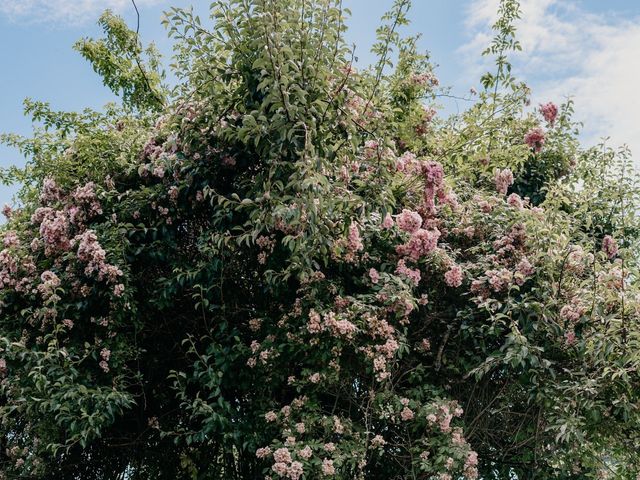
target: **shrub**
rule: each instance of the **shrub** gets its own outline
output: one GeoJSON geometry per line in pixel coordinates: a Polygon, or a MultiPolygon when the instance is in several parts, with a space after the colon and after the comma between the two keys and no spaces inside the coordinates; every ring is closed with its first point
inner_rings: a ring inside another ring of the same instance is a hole
{"type": "Polygon", "coordinates": [[[400,36],[409,1],[398,0],[378,30],[377,65],[358,73],[344,39],[346,11],[334,0],[231,0],[212,3],[210,29],[188,11],[174,8],[167,15],[168,32],[176,39],[176,88],[167,90],[157,59],[116,16],[104,14],[105,40],[85,40],[77,46],[124,102],[100,112],[60,113],[39,102],[28,102],[25,110],[44,125],[32,139],[4,136],[30,158],[25,170],[4,171],[4,179],[24,182],[18,209],[6,208],[0,280],[1,460],[5,478],[342,478],[600,478],[605,473],[632,480],[639,473],[639,339],[636,245],[637,187],[624,151],[580,148],[570,104],[528,112],[529,89],[513,78],[506,53],[519,48],[513,24],[519,13],[516,1],[503,0],[494,41],[485,53],[496,56],[496,72],[483,76],[483,88],[471,109],[450,118],[437,117],[438,82],[428,58],[417,51],[415,39],[400,36]]]}

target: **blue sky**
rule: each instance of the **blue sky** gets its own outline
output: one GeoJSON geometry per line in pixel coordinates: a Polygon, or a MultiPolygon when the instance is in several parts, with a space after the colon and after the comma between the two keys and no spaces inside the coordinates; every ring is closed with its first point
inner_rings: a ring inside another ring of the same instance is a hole
{"type": "MultiPolygon", "coordinates": [[[[559,102],[567,95],[573,95],[577,105],[577,118],[586,122],[584,141],[590,145],[603,135],[611,135],[613,144],[628,143],[640,158],[640,99],[636,82],[640,74],[640,0],[522,0],[523,18],[519,25],[520,39],[526,51],[515,60],[516,75],[527,80],[534,90],[534,102],[552,100],[559,102]]],[[[71,47],[80,37],[100,35],[94,22],[106,6],[122,14],[133,26],[136,19],[130,0],[0,0],[0,132],[30,133],[30,121],[22,115],[22,100],[26,97],[49,101],[55,109],[77,110],[87,106],[97,108],[113,98],[88,65],[71,47]]],[[[464,95],[477,81],[484,68],[478,54],[490,39],[488,27],[492,23],[498,0],[414,0],[409,32],[422,32],[421,47],[431,52],[441,83],[464,95]]],[[[378,18],[392,5],[392,0],[344,0],[345,6],[351,9],[349,40],[356,45],[362,67],[372,60],[368,50],[374,39],[378,18]]],[[[153,41],[167,57],[171,55],[171,45],[160,22],[163,10],[172,5],[185,7],[194,4],[198,10],[205,11],[209,0],[136,0],[141,12],[141,35],[144,42],[153,41]]],[[[19,164],[23,161],[16,152],[0,146],[0,165],[19,164]]],[[[0,205],[10,201],[12,189],[0,187],[0,205]]],[[[456,104],[448,104],[447,110],[456,109],[456,104]]]]}

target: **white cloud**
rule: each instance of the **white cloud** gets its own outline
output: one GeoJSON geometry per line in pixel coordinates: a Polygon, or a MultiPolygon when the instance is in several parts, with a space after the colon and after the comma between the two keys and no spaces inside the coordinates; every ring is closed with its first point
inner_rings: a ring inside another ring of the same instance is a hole
{"type": "MultiPolygon", "coordinates": [[[[631,148],[636,162],[640,164],[640,98],[638,86],[640,75],[640,18],[624,18],[610,14],[596,14],[583,10],[575,0],[522,0],[522,18],[517,25],[517,35],[523,47],[523,52],[515,56],[514,67],[518,76],[523,77],[533,89],[534,101],[562,101],[564,96],[572,96],[576,103],[576,119],[585,122],[585,141],[592,144],[597,142],[600,137],[609,136],[614,145],[628,144],[631,148]]],[[[495,19],[499,0],[472,0],[467,12],[467,25],[472,33],[470,41],[460,50],[464,53],[476,55],[490,40],[492,35],[489,28],[495,19]]],[[[473,66],[474,74],[487,66],[474,61],[473,66]]]]}
{"type": "MultiPolygon", "coordinates": [[[[75,25],[94,20],[106,9],[110,9],[116,12],[121,12],[134,9],[131,0],[0,0],[0,16],[4,16],[15,22],[24,23],[41,23],[75,25]]],[[[137,7],[142,7],[161,3],[164,0],[136,0],[137,7]]]]}

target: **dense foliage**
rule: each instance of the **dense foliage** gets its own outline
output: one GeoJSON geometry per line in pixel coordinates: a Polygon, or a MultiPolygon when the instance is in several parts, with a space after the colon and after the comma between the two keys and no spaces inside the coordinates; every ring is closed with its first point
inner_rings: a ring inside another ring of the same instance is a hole
{"type": "Polygon", "coordinates": [[[26,108],[37,126],[34,138],[2,137],[28,157],[26,168],[4,170],[2,179],[23,183],[17,207],[5,207],[0,273],[0,478],[155,479],[282,479],[635,478],[640,474],[640,330],[637,279],[638,187],[625,150],[579,147],[571,102],[529,107],[529,88],[514,79],[507,53],[519,49],[514,26],[520,10],[515,0],[502,1],[494,40],[484,54],[496,58],[496,71],[485,75],[466,112],[443,119],[437,113],[441,88],[427,56],[417,52],[416,39],[401,37],[409,1],[398,0],[378,30],[377,64],[359,73],[344,39],[346,12],[336,0],[223,0],[214,2],[208,22],[175,8],[167,14],[168,30],[176,42],[173,70],[178,86],[168,90],[155,50],[143,47],[118,16],[102,16],[105,39],[85,39],[76,46],[123,101],[100,112],[56,113],[46,103],[27,101],[26,108]]]}

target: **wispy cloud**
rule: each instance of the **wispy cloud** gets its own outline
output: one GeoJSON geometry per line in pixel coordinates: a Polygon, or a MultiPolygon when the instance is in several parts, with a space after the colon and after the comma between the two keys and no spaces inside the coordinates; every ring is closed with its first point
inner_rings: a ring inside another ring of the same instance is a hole
{"type": "MultiPolygon", "coordinates": [[[[522,0],[522,19],[518,23],[518,36],[524,51],[514,57],[515,71],[533,87],[535,101],[551,100],[560,101],[567,96],[572,96],[576,103],[576,118],[585,122],[585,141],[595,143],[599,137],[610,136],[614,144],[629,144],[637,162],[640,163],[640,99],[638,84],[640,76],[640,18],[624,18],[610,14],[597,14],[582,9],[576,0],[522,0]]],[[[489,28],[495,19],[499,0],[472,0],[467,12],[467,23],[472,33],[469,42],[462,48],[462,52],[475,54],[490,41],[491,33],[489,28]]],[[[474,75],[486,65],[473,62],[474,75]]]]}
{"type": "MultiPolygon", "coordinates": [[[[77,25],[96,19],[99,14],[106,9],[110,9],[116,12],[122,12],[133,7],[131,0],[0,0],[0,15],[5,17],[12,21],[20,23],[42,23],[72,25],[77,25]]],[[[136,4],[141,7],[163,3],[163,0],[136,0],[136,4]]]]}

